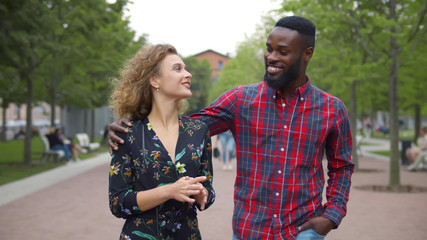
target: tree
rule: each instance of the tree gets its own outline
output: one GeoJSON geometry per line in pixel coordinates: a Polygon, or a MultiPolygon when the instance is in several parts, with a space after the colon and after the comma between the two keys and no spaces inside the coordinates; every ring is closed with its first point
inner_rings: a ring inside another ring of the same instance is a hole
{"type": "Polygon", "coordinates": [[[259,30],[251,36],[246,38],[237,48],[236,54],[235,58],[230,59],[229,63],[225,66],[217,82],[209,93],[209,102],[211,102],[221,94],[227,90],[237,86],[262,81],[265,71],[263,53],[264,53],[266,36],[265,32],[259,30]]]}
{"type": "MultiPolygon", "coordinates": [[[[108,4],[103,0],[84,1],[88,6],[79,10],[78,14],[85,23],[86,28],[82,37],[81,41],[75,42],[75,46],[84,57],[77,65],[79,69],[77,74],[70,76],[76,88],[70,90],[68,96],[77,107],[90,110],[92,114],[92,122],[90,123],[92,131],[90,135],[93,142],[96,134],[94,129],[95,118],[94,109],[103,106],[108,102],[110,91],[109,77],[119,70],[123,61],[127,56],[129,49],[133,49],[132,44],[141,45],[145,44],[145,38],[141,37],[137,43],[133,43],[134,31],[128,27],[129,21],[123,18],[123,12],[127,1],[118,1],[113,4],[108,4]]],[[[88,128],[87,114],[85,114],[85,128],[88,128]]]]}
{"type": "Polygon", "coordinates": [[[209,63],[205,58],[201,61],[197,60],[194,56],[191,56],[183,59],[189,71],[192,75],[191,81],[192,97],[188,100],[189,106],[186,111],[186,115],[197,112],[208,104],[207,100],[208,92],[211,88],[212,84],[211,75],[212,71],[209,63]]]}
{"type": "Polygon", "coordinates": [[[2,132],[1,130],[2,135],[0,137],[0,141],[6,141],[6,130],[7,132],[6,123],[6,110],[10,103],[15,103],[20,104],[25,103],[23,82],[19,78],[14,68],[8,67],[0,64],[0,94],[2,113],[2,132]]]}
{"type": "Polygon", "coordinates": [[[27,165],[31,163],[31,148],[32,126],[32,113],[33,95],[34,73],[35,69],[42,63],[49,54],[47,50],[49,46],[46,37],[52,30],[50,23],[53,19],[46,6],[42,1],[32,0],[18,0],[0,3],[0,23],[1,29],[0,46],[2,53],[0,60],[0,65],[8,66],[16,70],[21,81],[25,81],[26,85],[25,91],[27,108],[26,119],[26,135],[24,149],[24,161],[27,165]]]}
{"type": "MultiPolygon", "coordinates": [[[[283,1],[283,11],[292,11],[297,14],[306,15],[317,23],[323,20],[334,20],[335,16],[339,15],[338,19],[342,19],[341,13],[348,17],[351,22],[343,21],[351,26],[354,37],[353,41],[358,43],[357,50],[361,49],[361,54],[366,56],[366,60],[381,69],[383,69],[379,66],[388,66],[390,126],[390,145],[391,151],[389,184],[391,187],[400,185],[399,165],[398,138],[398,84],[399,70],[412,54],[416,54],[415,50],[419,42],[424,39],[425,25],[425,12],[427,1],[417,0],[412,1],[408,0],[398,2],[394,0],[372,1],[365,0],[361,1],[339,1],[335,0],[323,1],[317,1],[301,0],[299,1],[283,1]],[[336,6],[343,7],[344,11],[336,11],[336,6]]],[[[334,32],[341,34],[346,34],[339,28],[334,30],[330,28],[329,34],[319,33],[324,38],[328,38],[332,41],[335,40],[328,35],[334,32]]],[[[338,45],[338,49],[342,49],[343,45],[338,45]]],[[[365,71],[367,68],[363,67],[361,70],[365,71]]]]}

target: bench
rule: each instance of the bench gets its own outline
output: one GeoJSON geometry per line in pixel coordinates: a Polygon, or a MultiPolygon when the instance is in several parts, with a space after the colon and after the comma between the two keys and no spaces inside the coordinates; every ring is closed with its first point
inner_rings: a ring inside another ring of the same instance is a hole
{"type": "Polygon", "coordinates": [[[44,152],[42,153],[41,162],[48,161],[53,157],[54,162],[58,162],[60,159],[65,158],[65,154],[64,150],[51,150],[50,147],[48,139],[45,135],[41,135],[43,136],[40,136],[44,146],[44,152]]]}
{"type": "Polygon", "coordinates": [[[76,137],[78,141],[78,144],[83,148],[89,151],[93,151],[99,149],[100,147],[100,143],[96,142],[90,143],[88,134],[86,133],[78,133],[77,132],[76,137]]]}

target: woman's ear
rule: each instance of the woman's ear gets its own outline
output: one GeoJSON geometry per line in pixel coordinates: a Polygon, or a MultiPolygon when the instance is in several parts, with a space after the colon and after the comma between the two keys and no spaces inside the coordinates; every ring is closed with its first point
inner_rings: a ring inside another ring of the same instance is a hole
{"type": "Polygon", "coordinates": [[[151,76],[153,77],[150,77],[150,85],[154,88],[158,89],[159,87],[159,83],[158,78],[155,77],[155,76],[151,76]]]}

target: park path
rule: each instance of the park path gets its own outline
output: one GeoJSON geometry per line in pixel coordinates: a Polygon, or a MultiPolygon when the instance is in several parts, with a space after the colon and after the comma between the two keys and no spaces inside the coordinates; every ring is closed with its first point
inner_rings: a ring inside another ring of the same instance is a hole
{"type": "MultiPolygon", "coordinates": [[[[108,175],[109,155],[105,153],[93,158],[71,165],[64,166],[15,183],[0,186],[0,219],[0,239],[17,240],[37,239],[50,240],[56,239],[67,240],[117,239],[124,220],[113,217],[108,208],[108,175]]],[[[425,217],[427,210],[427,193],[385,193],[360,190],[355,187],[369,184],[388,185],[388,162],[362,156],[359,160],[361,169],[369,169],[373,171],[360,171],[353,174],[351,190],[347,216],[337,230],[333,230],[328,236],[327,240],[377,240],[426,239],[427,233],[425,217]]],[[[200,229],[204,240],[216,240],[231,239],[232,233],[231,227],[233,188],[235,171],[225,171],[221,169],[221,164],[218,160],[214,160],[214,185],[217,195],[216,201],[211,208],[199,214],[200,229]]],[[[407,172],[402,165],[401,170],[401,184],[427,187],[427,172],[407,172]]]]}

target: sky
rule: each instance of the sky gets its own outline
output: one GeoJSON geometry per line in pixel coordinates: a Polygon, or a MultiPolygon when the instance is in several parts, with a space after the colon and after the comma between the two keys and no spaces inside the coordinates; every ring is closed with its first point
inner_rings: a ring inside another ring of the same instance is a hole
{"type": "Polygon", "coordinates": [[[135,30],[138,37],[144,33],[148,34],[148,42],[152,44],[161,43],[169,43],[176,47],[178,53],[185,57],[191,56],[204,51],[210,49],[222,54],[235,55],[235,51],[238,43],[245,40],[245,33],[248,37],[256,30],[256,25],[261,23],[261,16],[268,13],[269,10],[278,8],[279,4],[278,0],[177,0],[133,0],[134,3],[128,5],[129,12],[125,13],[130,17],[130,27],[135,30]]]}

